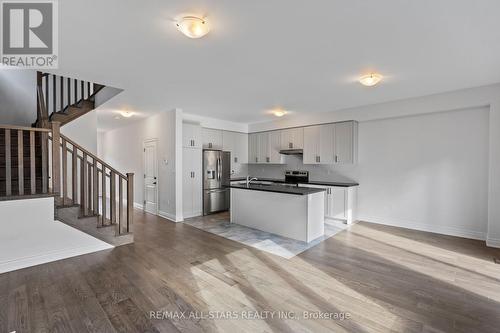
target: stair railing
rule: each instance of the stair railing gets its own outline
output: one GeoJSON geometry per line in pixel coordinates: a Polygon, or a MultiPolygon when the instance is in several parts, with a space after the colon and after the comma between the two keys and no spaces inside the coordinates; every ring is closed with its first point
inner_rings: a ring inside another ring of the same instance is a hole
{"type": "Polygon", "coordinates": [[[74,206],[78,205],[80,209],[80,218],[97,216],[98,227],[116,226],[117,235],[130,234],[133,221],[133,208],[134,196],[133,189],[134,173],[124,175],[87,150],[59,132],[59,123],[52,122],[51,138],[52,142],[52,179],[53,191],[56,196],[56,205],[60,207],[74,206]]]}
{"type": "Polygon", "coordinates": [[[21,198],[29,196],[47,194],[54,195],[57,207],[74,206],[80,206],[80,217],[97,217],[97,227],[115,227],[117,236],[130,233],[133,222],[134,183],[134,173],[124,175],[95,155],[60,133],[60,124],[52,121],[51,128],[36,128],[0,125],[0,143],[4,146],[0,150],[0,198],[21,198]]]}
{"type": "MultiPolygon", "coordinates": [[[[44,105],[45,114],[39,114],[39,121],[52,115],[57,112],[64,112],[71,106],[78,106],[83,100],[90,100],[105,86],[90,82],[61,76],[49,73],[39,72],[37,74],[37,94],[44,105]]],[[[42,110],[40,106],[38,110],[42,110]]]]}
{"type": "Polygon", "coordinates": [[[0,174],[0,182],[2,185],[0,189],[0,197],[11,197],[37,195],[49,193],[49,162],[48,151],[46,142],[51,129],[0,125],[0,141],[3,141],[3,154],[5,155],[0,157],[0,162],[2,171],[0,174]],[[17,154],[17,158],[12,156],[17,154]]]}

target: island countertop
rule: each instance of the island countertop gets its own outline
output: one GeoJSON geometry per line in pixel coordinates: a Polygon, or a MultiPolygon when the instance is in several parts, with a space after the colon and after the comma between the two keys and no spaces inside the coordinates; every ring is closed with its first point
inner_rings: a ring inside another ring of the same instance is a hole
{"type": "MultiPolygon", "coordinates": [[[[340,182],[322,181],[310,180],[307,182],[297,182],[297,184],[306,185],[318,185],[322,186],[343,187],[354,187],[359,186],[359,184],[355,182],[340,182]]],[[[258,181],[261,181],[277,183],[285,183],[287,182],[283,179],[262,178],[258,178],[258,181]]],[[[232,183],[234,181],[241,181],[246,180],[246,177],[236,177],[231,179],[232,183]]]]}
{"type": "Polygon", "coordinates": [[[245,184],[232,184],[226,187],[231,188],[249,190],[269,192],[288,194],[295,195],[307,195],[325,191],[325,189],[317,188],[301,187],[293,186],[277,185],[263,184],[265,185],[259,184],[251,184],[248,186],[245,184]]]}

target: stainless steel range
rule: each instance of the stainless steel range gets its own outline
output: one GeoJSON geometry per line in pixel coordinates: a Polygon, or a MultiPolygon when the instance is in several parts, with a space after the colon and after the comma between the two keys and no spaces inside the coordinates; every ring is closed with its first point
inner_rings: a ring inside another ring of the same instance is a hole
{"type": "Polygon", "coordinates": [[[287,184],[296,185],[299,183],[307,183],[309,180],[309,172],[307,171],[296,171],[288,170],[286,171],[285,172],[285,183],[287,184]]]}

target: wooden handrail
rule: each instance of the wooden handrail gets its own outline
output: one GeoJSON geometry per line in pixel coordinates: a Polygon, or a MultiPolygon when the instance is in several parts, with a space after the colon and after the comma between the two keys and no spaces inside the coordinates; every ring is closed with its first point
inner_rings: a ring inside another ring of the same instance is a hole
{"type": "Polygon", "coordinates": [[[52,130],[45,128],[26,127],[19,126],[9,125],[0,125],[0,129],[20,130],[24,131],[43,132],[49,133],[52,130]]]}

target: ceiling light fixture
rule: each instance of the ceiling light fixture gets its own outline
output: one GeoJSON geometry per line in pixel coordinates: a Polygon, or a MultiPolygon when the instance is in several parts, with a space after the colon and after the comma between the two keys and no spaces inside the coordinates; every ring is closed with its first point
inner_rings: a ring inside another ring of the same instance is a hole
{"type": "Polygon", "coordinates": [[[379,74],[375,73],[372,73],[361,77],[359,80],[359,82],[365,86],[372,87],[370,86],[374,86],[377,84],[382,80],[383,76],[379,74]]]}
{"type": "Polygon", "coordinates": [[[197,39],[195,38],[200,38],[206,35],[210,30],[207,22],[205,18],[202,18],[194,16],[186,16],[178,20],[176,24],[178,29],[185,35],[190,38],[197,39]]]}
{"type": "Polygon", "coordinates": [[[284,116],[287,112],[285,110],[277,109],[278,110],[273,110],[272,112],[276,117],[280,117],[284,116]]]}
{"type": "Polygon", "coordinates": [[[120,113],[123,117],[128,118],[132,117],[133,115],[133,113],[128,111],[121,111],[120,113]]]}

